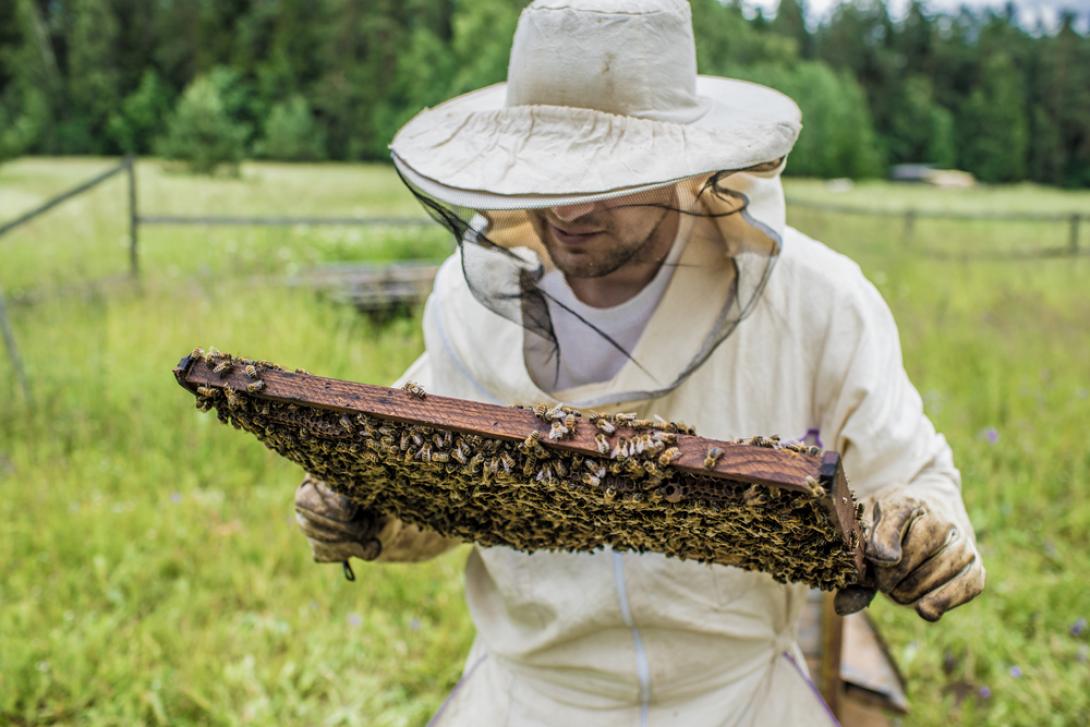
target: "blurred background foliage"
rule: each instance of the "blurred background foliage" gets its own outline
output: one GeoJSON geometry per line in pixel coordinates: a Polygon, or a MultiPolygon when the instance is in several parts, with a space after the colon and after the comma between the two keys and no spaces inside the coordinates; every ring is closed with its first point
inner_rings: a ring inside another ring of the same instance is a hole
{"type": "MultiPolygon", "coordinates": [[[[386,159],[386,146],[396,129],[421,107],[504,78],[512,34],[523,0],[7,0],[0,4],[0,160],[22,154],[156,154],[186,160],[198,171],[250,157],[295,161],[386,159]]],[[[985,182],[1033,181],[1070,187],[1090,187],[1090,37],[1079,31],[1076,15],[1063,15],[1056,28],[1024,28],[1013,9],[936,13],[914,0],[900,19],[893,19],[884,0],[848,0],[818,22],[808,22],[804,0],[782,0],[774,16],[745,11],[737,0],[692,0],[700,71],[757,80],[795,96],[804,111],[806,127],[788,171],[799,176],[882,176],[892,163],[917,162],[966,169],[985,182]]]]}

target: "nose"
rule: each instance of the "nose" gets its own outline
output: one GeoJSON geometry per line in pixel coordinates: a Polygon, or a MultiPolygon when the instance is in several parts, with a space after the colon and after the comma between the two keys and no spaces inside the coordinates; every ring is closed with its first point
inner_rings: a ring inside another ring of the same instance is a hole
{"type": "Polygon", "coordinates": [[[565,222],[571,222],[587,214],[595,208],[594,203],[582,203],[584,204],[571,205],[554,207],[550,208],[551,213],[559,220],[565,222]]]}

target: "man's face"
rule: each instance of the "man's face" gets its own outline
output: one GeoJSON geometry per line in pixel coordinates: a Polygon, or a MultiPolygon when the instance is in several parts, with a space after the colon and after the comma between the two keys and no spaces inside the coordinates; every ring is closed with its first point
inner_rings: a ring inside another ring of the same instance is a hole
{"type": "Polygon", "coordinates": [[[672,215],[677,215],[675,187],[666,188],[599,202],[534,210],[529,211],[531,222],[556,267],[568,277],[581,278],[602,277],[620,269],[629,263],[659,262],[642,259],[641,255],[650,244],[656,230],[672,215]]]}

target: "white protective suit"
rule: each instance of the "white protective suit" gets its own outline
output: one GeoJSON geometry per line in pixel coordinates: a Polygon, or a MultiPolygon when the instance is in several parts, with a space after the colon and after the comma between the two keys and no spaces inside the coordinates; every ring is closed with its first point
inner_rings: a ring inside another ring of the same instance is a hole
{"type": "MultiPolygon", "coordinates": [[[[529,555],[505,547],[473,547],[466,568],[466,597],[478,632],[462,678],[432,722],[441,727],[490,725],[637,726],[827,725],[836,723],[808,676],[794,635],[807,588],[781,585],[765,574],[644,554],[606,551],[592,554],[539,552],[529,555]]],[[[849,484],[860,499],[903,488],[971,533],[950,448],[923,413],[921,399],[904,371],[896,326],[883,299],[853,262],[790,227],[780,227],[783,249],[762,295],[750,313],[685,382],[660,398],[600,408],[687,421],[702,435],[721,439],[775,433],[787,439],[818,435],[824,446],[842,453],[849,484]]],[[[683,364],[711,324],[730,277],[723,252],[702,242],[686,246],[680,261],[687,274],[675,276],[632,355],[644,368],[628,363],[612,381],[549,395],[532,382],[524,361],[524,328],[486,309],[469,291],[456,255],[441,267],[423,317],[426,351],[405,375],[436,394],[502,404],[592,400],[610,391],[647,391],[646,372],[683,364]]],[[[393,520],[380,535],[385,549],[381,560],[419,559],[454,544],[393,520]]],[[[772,192],[783,203],[778,178],[772,192]]]]}

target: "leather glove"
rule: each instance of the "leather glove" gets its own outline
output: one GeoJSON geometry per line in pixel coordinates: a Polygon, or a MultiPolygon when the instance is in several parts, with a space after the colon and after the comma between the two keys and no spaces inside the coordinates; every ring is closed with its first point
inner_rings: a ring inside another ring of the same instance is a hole
{"type": "MultiPolygon", "coordinates": [[[[346,497],[335,492],[322,481],[308,474],[297,490],[295,497],[296,519],[310,545],[314,561],[321,563],[346,563],[351,556],[369,561],[375,559],[382,553],[382,545],[376,536],[384,524],[384,517],[360,507],[346,497]]],[[[350,572],[346,564],[346,574],[350,572]]]]}
{"type": "Polygon", "coordinates": [[[914,604],[917,612],[924,620],[937,621],[945,612],[971,600],[982,592],[985,582],[985,571],[970,533],[965,533],[952,519],[911,496],[898,494],[879,499],[873,506],[870,526],[864,528],[864,556],[870,567],[863,584],[846,588],[836,595],[835,610],[843,616],[868,606],[877,589],[899,604],[914,604]]]}

